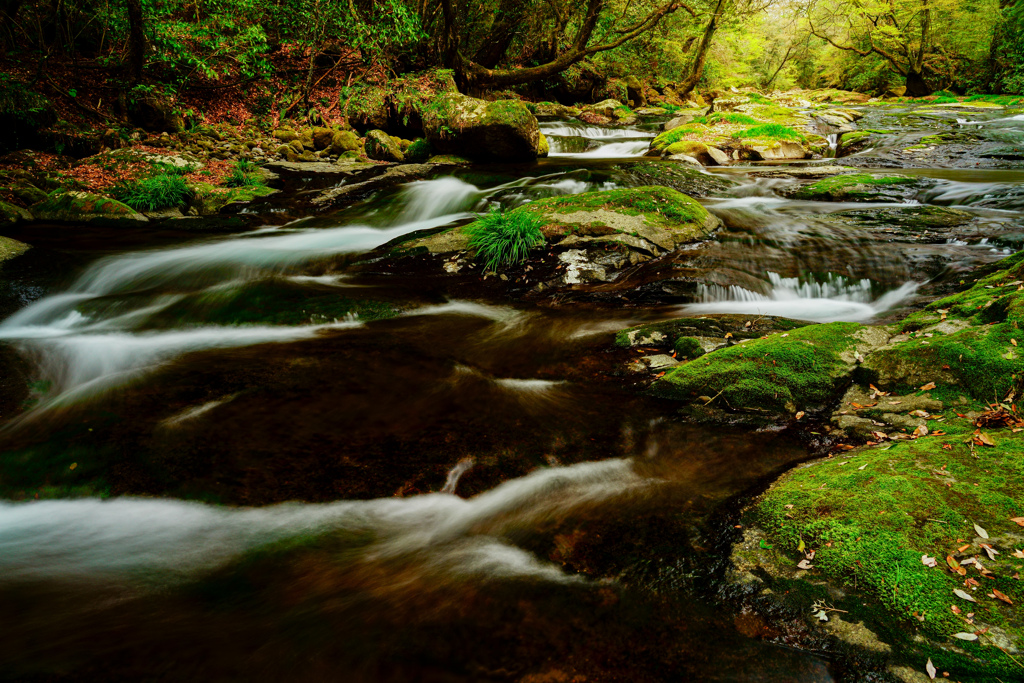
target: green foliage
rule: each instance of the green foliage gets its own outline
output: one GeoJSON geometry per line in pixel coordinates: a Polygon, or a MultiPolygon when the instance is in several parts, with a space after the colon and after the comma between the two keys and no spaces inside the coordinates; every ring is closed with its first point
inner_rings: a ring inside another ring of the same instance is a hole
{"type": "Polygon", "coordinates": [[[722,123],[746,125],[755,125],[761,123],[756,119],[746,114],[727,112],[715,112],[707,116],[696,117],[690,124],[700,124],[711,125],[717,123],[722,123]]]}
{"type": "Polygon", "coordinates": [[[45,97],[30,89],[20,80],[13,75],[6,72],[0,72],[0,116],[10,116],[31,123],[37,121],[40,115],[46,112],[52,105],[45,97]]]}
{"type": "Polygon", "coordinates": [[[742,131],[733,133],[732,137],[739,139],[750,138],[767,138],[789,140],[802,141],[807,140],[805,136],[792,128],[780,124],[772,123],[759,125],[742,131]]]}
{"type": "Polygon", "coordinates": [[[470,246],[474,248],[487,270],[496,271],[501,267],[520,263],[526,259],[531,249],[544,244],[545,239],[541,229],[546,223],[543,217],[528,211],[505,211],[493,207],[487,214],[480,215],[476,221],[465,228],[465,232],[470,235],[470,246]]]}
{"type": "Polygon", "coordinates": [[[117,193],[120,200],[129,206],[140,211],[153,211],[178,207],[186,203],[194,195],[182,175],[162,172],[134,182],[117,193]]]}
{"type": "Polygon", "coordinates": [[[225,182],[226,186],[233,187],[260,186],[264,185],[263,177],[257,165],[247,160],[239,160],[234,163],[231,174],[225,182]]]}

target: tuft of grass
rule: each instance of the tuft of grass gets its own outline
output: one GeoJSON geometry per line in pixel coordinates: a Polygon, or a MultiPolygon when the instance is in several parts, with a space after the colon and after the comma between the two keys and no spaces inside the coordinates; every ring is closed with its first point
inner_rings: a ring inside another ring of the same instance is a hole
{"type": "Polygon", "coordinates": [[[239,160],[233,166],[231,175],[226,179],[225,184],[230,187],[239,187],[260,186],[264,185],[264,181],[257,165],[247,160],[239,160]]]}
{"type": "Polygon", "coordinates": [[[120,199],[129,206],[140,211],[153,211],[181,206],[187,202],[193,195],[184,178],[180,175],[162,172],[156,175],[136,181],[122,191],[120,199]]]}
{"type": "Polygon", "coordinates": [[[760,104],[768,105],[772,105],[775,103],[770,99],[757,93],[749,93],[747,96],[750,101],[760,104]]]}
{"type": "Polygon", "coordinates": [[[478,220],[464,229],[470,238],[470,246],[475,249],[486,270],[497,271],[499,267],[520,263],[526,259],[531,248],[545,244],[545,238],[540,229],[547,223],[542,216],[526,211],[517,211],[507,212],[495,207],[486,214],[478,215],[478,220]]]}
{"type": "Polygon", "coordinates": [[[767,123],[744,130],[733,133],[732,137],[739,139],[748,138],[769,138],[802,141],[806,140],[805,136],[790,127],[775,123],[767,123]]]}

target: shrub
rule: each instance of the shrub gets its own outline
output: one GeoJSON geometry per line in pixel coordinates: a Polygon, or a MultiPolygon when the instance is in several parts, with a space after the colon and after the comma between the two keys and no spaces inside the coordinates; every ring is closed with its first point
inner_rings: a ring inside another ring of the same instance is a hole
{"type": "Polygon", "coordinates": [[[261,186],[265,183],[257,165],[247,160],[239,160],[234,164],[231,174],[224,183],[228,186],[233,187],[261,186]]]}
{"type": "Polygon", "coordinates": [[[187,202],[193,195],[184,178],[180,175],[163,172],[156,175],[136,181],[124,189],[120,194],[121,201],[139,211],[154,211],[162,209],[178,207],[187,202]]]}
{"type": "Polygon", "coordinates": [[[740,139],[745,138],[770,138],[802,141],[806,139],[804,135],[789,127],[780,124],[770,123],[757,126],[741,131],[734,133],[732,137],[740,139]]]}
{"type": "Polygon", "coordinates": [[[478,216],[478,220],[465,228],[470,237],[470,246],[475,249],[486,270],[495,271],[502,266],[520,263],[526,259],[530,249],[546,242],[541,230],[546,223],[543,217],[527,210],[521,209],[509,212],[493,207],[489,213],[478,216]]]}

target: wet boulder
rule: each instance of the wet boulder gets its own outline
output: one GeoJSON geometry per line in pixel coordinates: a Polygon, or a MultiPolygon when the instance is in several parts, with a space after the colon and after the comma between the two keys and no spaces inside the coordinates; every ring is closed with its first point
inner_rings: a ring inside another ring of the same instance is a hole
{"type": "Polygon", "coordinates": [[[647,160],[622,164],[614,169],[612,177],[614,181],[625,185],[640,186],[658,185],[672,188],[692,197],[705,197],[722,193],[737,185],[735,181],[719,175],[712,175],[679,163],[673,163],[670,156],[666,161],[651,161],[647,160]]]}
{"type": "Polygon", "coordinates": [[[7,237],[0,236],[0,264],[23,254],[30,248],[30,245],[21,242],[7,237]]]}
{"type": "Polygon", "coordinates": [[[331,154],[341,155],[347,152],[359,151],[362,147],[362,144],[357,136],[351,131],[335,131],[332,136],[329,148],[331,154]]]}
{"type": "Polygon", "coordinates": [[[903,242],[942,243],[959,236],[970,226],[976,225],[976,217],[968,212],[952,208],[926,205],[910,205],[912,206],[884,207],[865,209],[853,209],[830,213],[823,216],[822,220],[844,224],[863,229],[885,236],[890,240],[903,242]]]}
{"type": "Polygon", "coordinates": [[[540,132],[537,120],[524,103],[517,100],[499,100],[490,102],[454,93],[444,93],[423,114],[424,135],[432,147],[442,153],[483,160],[506,161],[521,161],[535,159],[540,151],[540,132]]]}
{"type": "Polygon", "coordinates": [[[368,158],[381,161],[401,163],[404,159],[404,155],[398,143],[386,133],[380,130],[372,130],[367,133],[364,144],[366,152],[368,158]]]}
{"type": "Polygon", "coordinates": [[[915,178],[897,174],[868,173],[841,175],[823,179],[794,191],[791,195],[797,199],[820,201],[860,201],[869,202],[903,200],[916,196],[920,189],[928,186],[931,182],[922,178],[915,178]]]}
{"type": "Polygon", "coordinates": [[[185,120],[170,99],[156,94],[152,94],[135,99],[129,108],[129,114],[133,123],[147,131],[179,133],[185,130],[185,120]]]}

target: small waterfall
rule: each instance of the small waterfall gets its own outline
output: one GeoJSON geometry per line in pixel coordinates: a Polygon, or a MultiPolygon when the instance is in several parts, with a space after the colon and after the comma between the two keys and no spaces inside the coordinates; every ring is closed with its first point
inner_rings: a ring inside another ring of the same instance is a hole
{"type": "Polygon", "coordinates": [[[683,306],[685,313],[732,313],[772,315],[819,322],[868,320],[893,307],[916,291],[919,283],[909,282],[877,298],[873,295],[873,283],[868,279],[851,279],[835,273],[828,273],[823,281],[783,278],[778,273],[768,272],[768,294],[762,294],[735,285],[729,286],[701,284],[698,288],[698,303],[683,306]]]}
{"type": "Polygon", "coordinates": [[[406,207],[398,221],[402,223],[427,220],[471,210],[487,194],[475,186],[452,176],[437,179],[412,182],[404,188],[398,200],[406,202],[406,207]]]}
{"type": "Polygon", "coordinates": [[[830,151],[829,157],[833,157],[836,156],[839,139],[840,135],[837,133],[831,133],[827,135],[827,139],[830,151]]]}
{"type": "Polygon", "coordinates": [[[541,130],[548,139],[550,151],[548,156],[557,157],[586,158],[594,159],[629,158],[641,156],[649,149],[650,139],[655,138],[655,133],[632,128],[611,127],[606,128],[575,122],[541,122],[541,130]]]}

